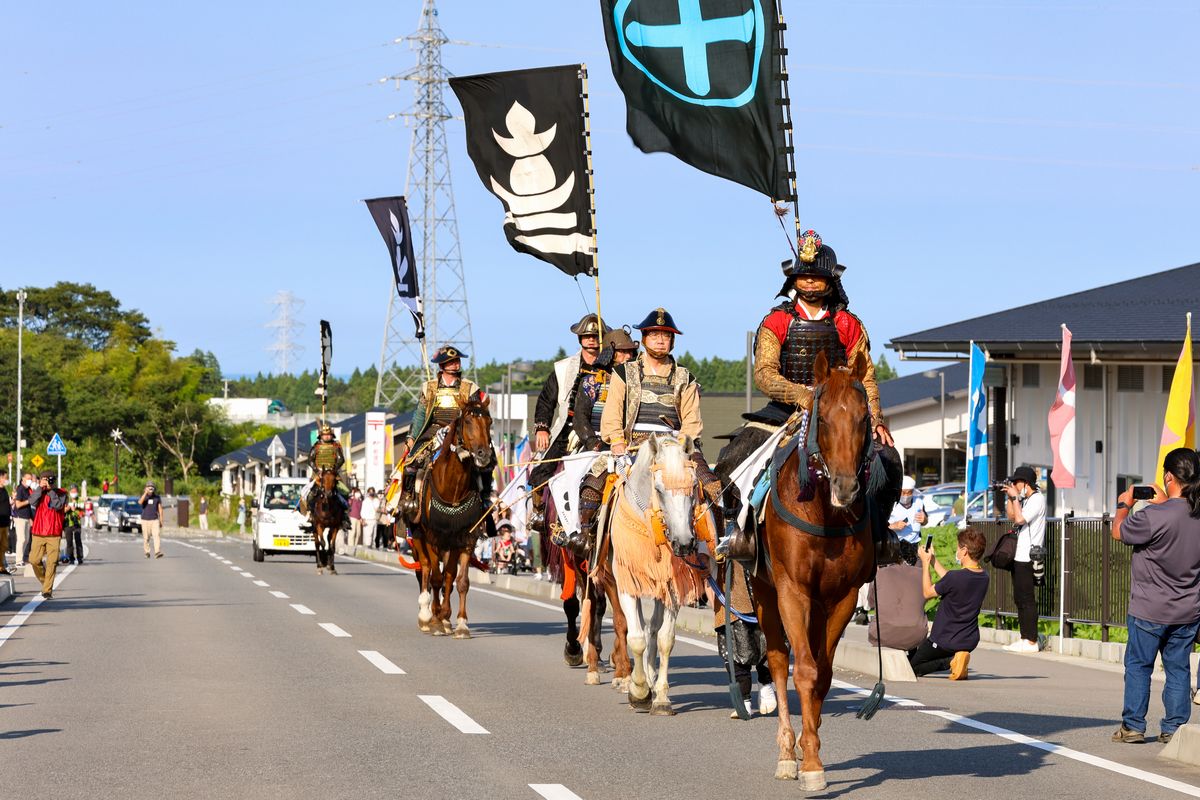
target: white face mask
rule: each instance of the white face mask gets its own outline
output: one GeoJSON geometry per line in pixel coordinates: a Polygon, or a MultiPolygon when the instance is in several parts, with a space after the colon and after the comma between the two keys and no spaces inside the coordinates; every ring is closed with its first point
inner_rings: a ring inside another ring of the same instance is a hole
{"type": "Polygon", "coordinates": [[[32,479],[28,479],[24,481],[24,486],[27,488],[32,488],[33,484],[33,483],[32,479]]]}

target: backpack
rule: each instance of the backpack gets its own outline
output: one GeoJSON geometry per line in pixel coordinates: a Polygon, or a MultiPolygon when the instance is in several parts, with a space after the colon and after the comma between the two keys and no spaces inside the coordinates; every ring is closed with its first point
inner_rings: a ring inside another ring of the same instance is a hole
{"type": "Polygon", "coordinates": [[[1017,529],[1013,528],[1000,536],[989,554],[985,556],[984,561],[1001,570],[1012,571],[1018,542],[1018,536],[1017,529]]]}

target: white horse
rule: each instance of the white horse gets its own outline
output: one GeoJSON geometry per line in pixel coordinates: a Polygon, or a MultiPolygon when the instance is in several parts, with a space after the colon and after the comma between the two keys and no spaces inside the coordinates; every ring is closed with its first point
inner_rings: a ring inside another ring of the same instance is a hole
{"type": "Polygon", "coordinates": [[[611,536],[614,572],[620,603],[628,624],[627,642],[634,665],[628,689],[630,705],[637,710],[648,710],[655,715],[674,715],[668,695],[668,664],[674,642],[676,618],[680,607],[696,600],[703,592],[704,574],[684,561],[685,557],[698,566],[697,528],[701,539],[711,542],[714,528],[707,504],[699,502],[700,492],[692,457],[693,447],[689,437],[655,433],[647,439],[619,489],[611,514],[611,536]],[[648,624],[643,614],[642,598],[654,601],[648,624]],[[649,647],[650,640],[657,640],[657,649],[649,647]]]}

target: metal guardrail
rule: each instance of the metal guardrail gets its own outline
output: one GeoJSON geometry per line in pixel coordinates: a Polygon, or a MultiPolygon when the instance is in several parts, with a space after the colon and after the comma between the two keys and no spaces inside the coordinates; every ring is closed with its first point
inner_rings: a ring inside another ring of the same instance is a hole
{"type": "MultiPolygon", "coordinates": [[[[1066,526],[1065,618],[1066,636],[1072,636],[1072,627],[1077,624],[1100,625],[1102,641],[1108,641],[1110,627],[1125,627],[1130,587],[1130,549],[1111,539],[1112,519],[1107,516],[1096,518],[1080,518],[1069,515],[1064,518],[1052,518],[1047,521],[1045,543],[1048,553],[1044,584],[1034,591],[1039,618],[1057,621],[1059,617],[1060,582],[1063,547],[1063,526],[1066,526]]],[[[988,567],[991,581],[982,611],[995,614],[997,619],[1017,617],[1012,592],[1011,573],[988,567]]],[[[999,536],[1011,528],[1011,522],[1004,520],[972,520],[971,527],[986,535],[989,553],[999,536]]]]}

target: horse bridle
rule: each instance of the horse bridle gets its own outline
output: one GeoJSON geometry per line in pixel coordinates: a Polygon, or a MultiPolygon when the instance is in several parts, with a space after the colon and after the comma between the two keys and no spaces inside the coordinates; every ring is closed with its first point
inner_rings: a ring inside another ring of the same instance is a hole
{"type": "Polygon", "coordinates": [[[479,463],[473,450],[466,442],[463,431],[464,426],[462,423],[468,415],[482,417],[486,417],[490,419],[490,415],[482,408],[469,406],[464,408],[460,416],[455,422],[455,440],[449,444],[450,452],[459,455],[460,460],[464,461],[468,458],[475,460],[475,465],[478,470],[487,470],[495,465],[495,453],[490,447],[486,461],[482,464],[479,463]]]}
{"type": "MultiPolygon", "coordinates": [[[[825,383],[814,388],[812,409],[809,416],[809,423],[805,442],[803,446],[807,456],[805,467],[813,469],[818,479],[829,479],[830,471],[820,447],[818,434],[820,419],[819,410],[820,400],[825,391],[825,383]]],[[[859,465],[856,474],[863,486],[869,473],[873,452],[873,431],[869,421],[870,415],[868,398],[865,387],[860,381],[854,381],[851,387],[860,392],[868,408],[867,422],[864,441],[861,447],[859,465]]]]}

